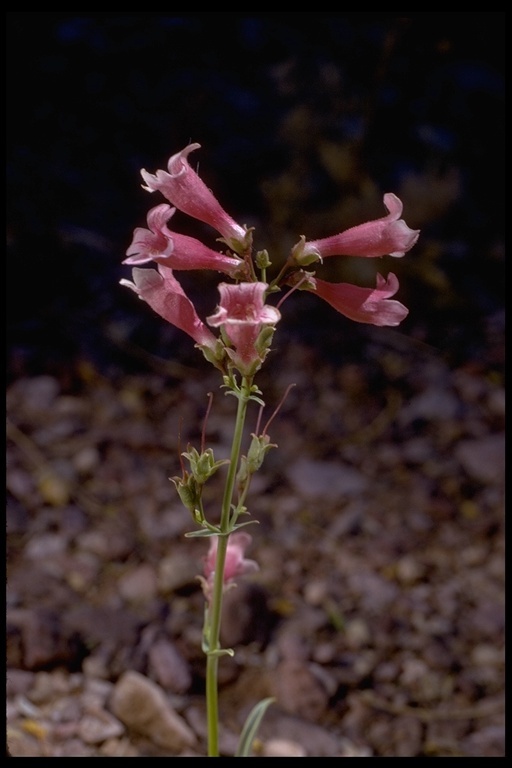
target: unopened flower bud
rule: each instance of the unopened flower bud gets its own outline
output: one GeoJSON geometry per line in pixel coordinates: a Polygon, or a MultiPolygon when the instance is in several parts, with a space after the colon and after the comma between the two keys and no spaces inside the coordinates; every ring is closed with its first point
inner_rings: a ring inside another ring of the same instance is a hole
{"type": "Polygon", "coordinates": [[[247,460],[248,468],[251,473],[252,474],[259,470],[264,460],[266,453],[272,448],[277,446],[276,444],[270,443],[270,437],[266,434],[259,436],[252,434],[252,440],[247,455],[247,460]]]}
{"type": "Polygon", "coordinates": [[[271,263],[268,252],[265,248],[264,250],[258,251],[255,257],[256,266],[260,269],[266,269],[270,267],[271,263]]]}
{"type": "Polygon", "coordinates": [[[178,476],[169,479],[174,483],[179,496],[184,506],[191,512],[196,520],[196,512],[200,504],[201,490],[193,476],[185,472],[182,478],[178,476]]]}
{"type": "Polygon", "coordinates": [[[188,459],[193,477],[199,486],[204,485],[209,478],[223,465],[230,462],[227,460],[215,461],[213,451],[211,447],[200,453],[193,447],[181,455],[185,458],[188,459]]]}
{"type": "Polygon", "coordinates": [[[299,242],[291,249],[291,257],[299,266],[307,266],[317,261],[322,260],[319,252],[317,248],[308,243],[306,243],[305,236],[301,236],[299,242]]]}

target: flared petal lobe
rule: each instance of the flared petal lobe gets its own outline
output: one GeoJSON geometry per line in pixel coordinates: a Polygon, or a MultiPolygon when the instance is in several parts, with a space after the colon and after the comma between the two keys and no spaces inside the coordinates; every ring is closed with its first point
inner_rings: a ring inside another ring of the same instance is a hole
{"type": "Polygon", "coordinates": [[[148,229],[139,227],[135,229],[132,241],[126,252],[127,258],[122,263],[134,265],[169,257],[173,250],[173,244],[170,238],[171,234],[167,227],[167,222],[174,212],[168,204],[162,204],[151,209],[147,215],[148,229]]]}

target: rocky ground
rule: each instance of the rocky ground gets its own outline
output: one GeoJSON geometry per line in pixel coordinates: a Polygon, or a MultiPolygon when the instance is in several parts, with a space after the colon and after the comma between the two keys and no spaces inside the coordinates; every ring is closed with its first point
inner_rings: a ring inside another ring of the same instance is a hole
{"type": "MultiPolygon", "coordinates": [[[[260,379],[269,417],[290,383],[295,385],[268,431],[278,448],[270,452],[250,491],[249,508],[255,521],[249,557],[259,562],[259,573],[245,577],[226,597],[222,641],[237,653],[221,661],[222,755],[232,755],[246,714],[262,697],[275,696],[253,747],[256,756],[504,756],[504,387],[496,365],[478,364],[448,365],[432,350],[380,328],[367,341],[364,359],[335,362],[295,340],[270,360],[260,379]]],[[[205,434],[218,459],[228,454],[234,401],[220,393],[216,371],[152,360],[152,370],[107,377],[86,361],[77,366],[71,380],[48,374],[13,379],[7,390],[7,742],[12,756],[197,756],[205,754],[204,658],[200,649],[203,599],[198,579],[207,545],[183,535],[194,526],[168,478],[179,473],[178,442],[199,445],[208,392],[215,395],[205,434]]],[[[223,481],[219,473],[206,488],[206,506],[214,516],[223,481]]],[[[256,410],[248,427],[254,430],[256,410]]]]}

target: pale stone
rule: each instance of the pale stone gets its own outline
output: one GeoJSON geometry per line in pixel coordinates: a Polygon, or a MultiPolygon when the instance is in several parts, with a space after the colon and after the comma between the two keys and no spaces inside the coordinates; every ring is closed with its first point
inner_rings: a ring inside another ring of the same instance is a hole
{"type": "Polygon", "coordinates": [[[273,738],[263,744],[262,755],[266,757],[303,757],[307,756],[305,749],[299,744],[293,741],[285,739],[273,738]]]}
{"type": "Polygon", "coordinates": [[[156,745],[172,752],[178,753],[184,748],[194,746],[196,739],[194,733],[187,724],[172,707],[163,690],[156,684],[141,674],[134,671],[127,671],[120,677],[115,686],[110,701],[110,708],[114,715],[128,727],[148,738],[156,745]]]}

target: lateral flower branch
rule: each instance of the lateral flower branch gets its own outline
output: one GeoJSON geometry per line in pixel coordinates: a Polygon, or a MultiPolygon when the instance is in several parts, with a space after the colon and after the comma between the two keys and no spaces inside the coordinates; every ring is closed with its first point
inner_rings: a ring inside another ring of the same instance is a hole
{"type": "MultiPolygon", "coordinates": [[[[239,576],[258,570],[257,562],[244,557],[252,539],[245,529],[251,522],[245,503],[252,477],[260,468],[269,449],[276,447],[270,440],[266,427],[259,433],[259,424],[264,402],[254,379],[269,354],[284,300],[293,290],[312,292],[350,320],[381,326],[398,326],[408,314],[408,309],[394,297],[400,288],[397,277],[391,272],[385,277],[377,273],[375,288],[321,280],[311,268],[334,256],[355,256],[364,258],[403,257],[416,243],[420,232],[409,227],[402,217],[403,204],[394,193],[385,193],[383,200],[387,215],[322,239],[308,240],[302,235],[271,282],[266,278],[272,264],[267,250],[253,252],[253,229],[239,224],[229,215],[189,163],[189,154],[201,147],[193,142],[169,159],[166,171],[158,169],[154,175],[142,169],[143,188],[151,193],[158,192],[168,201],[149,209],[146,227],[136,227],[123,263],[132,266],[132,280],[122,279],[121,284],[131,289],[161,317],[190,336],[206,359],[219,371],[226,394],[233,395],[237,401],[230,458],[216,462],[212,448],[189,446],[181,455],[182,476],[171,478],[183,503],[190,512],[195,529],[185,535],[208,538],[210,542],[200,580],[205,598],[203,649],[206,655],[206,701],[209,756],[219,756],[218,665],[221,656],[235,653],[220,646],[220,631],[223,595],[239,576]],[[175,274],[185,270],[211,270],[220,273],[218,305],[214,312],[202,320],[175,274]],[[217,231],[220,247],[214,250],[196,238],[172,231],[170,223],[177,209],[217,231]],[[202,491],[209,478],[225,466],[226,476],[221,507],[213,516],[204,509],[202,491]],[[243,437],[248,405],[253,401],[260,405],[257,427],[244,454],[243,437]],[[287,292],[275,306],[271,301],[285,288],[287,292]],[[157,268],[147,267],[153,261],[157,268]]],[[[253,734],[270,700],[256,706],[243,731],[237,756],[250,756],[253,734]]]]}

